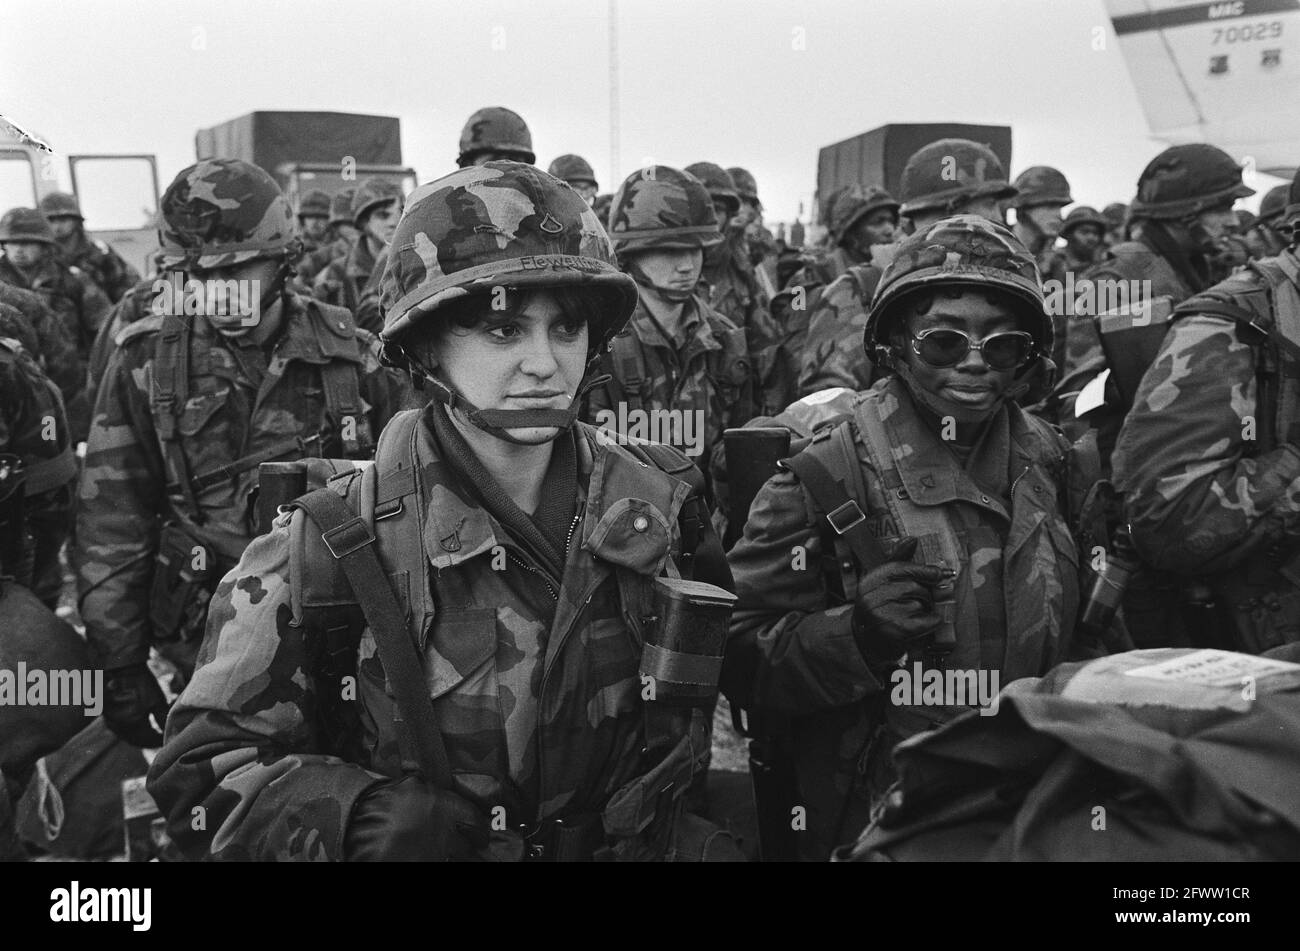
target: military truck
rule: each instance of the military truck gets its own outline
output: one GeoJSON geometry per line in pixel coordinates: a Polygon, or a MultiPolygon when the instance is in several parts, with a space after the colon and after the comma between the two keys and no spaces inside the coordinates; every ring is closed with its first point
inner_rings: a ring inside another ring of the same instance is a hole
{"type": "Polygon", "coordinates": [[[235,158],[257,165],[277,179],[295,209],[304,193],[318,189],[332,196],[370,177],[382,177],[398,183],[407,194],[417,185],[415,170],[402,164],[399,119],[387,116],[330,112],[287,112],[255,111],[196,133],[196,158],[235,158]]]}
{"type": "Polygon", "coordinates": [[[35,207],[47,193],[68,190],[77,197],[89,237],[107,242],[143,275],[153,271],[150,259],[157,248],[156,221],[159,191],[155,156],[151,154],[93,154],[59,155],[51,145],[18,123],[0,116],[0,213],[12,207],[35,207]]]}
{"type": "Polygon", "coordinates": [[[896,198],[899,194],[902,173],[908,159],[915,151],[935,141],[946,138],[965,138],[988,145],[1002,162],[1005,169],[1011,170],[1011,128],[1007,126],[946,123],[896,124],[884,125],[819,149],[816,207],[817,222],[825,222],[828,218],[830,198],[841,188],[854,184],[882,186],[896,198]]]}

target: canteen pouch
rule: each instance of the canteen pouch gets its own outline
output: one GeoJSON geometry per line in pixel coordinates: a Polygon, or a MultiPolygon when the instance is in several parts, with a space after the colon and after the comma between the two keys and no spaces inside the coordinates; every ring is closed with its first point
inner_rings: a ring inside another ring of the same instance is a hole
{"type": "Polygon", "coordinates": [[[651,677],[652,701],[675,707],[710,707],[716,699],[730,615],[737,596],[714,585],[685,579],[660,577],[654,580],[654,615],[646,619],[644,626],[645,635],[640,667],[641,678],[651,677]]]}

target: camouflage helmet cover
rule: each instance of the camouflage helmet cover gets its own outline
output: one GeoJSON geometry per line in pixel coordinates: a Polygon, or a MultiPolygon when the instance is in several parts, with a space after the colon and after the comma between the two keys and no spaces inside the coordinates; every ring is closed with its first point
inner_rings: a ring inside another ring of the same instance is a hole
{"type": "Polygon", "coordinates": [[[908,216],[925,211],[953,212],[966,202],[980,197],[990,197],[1000,201],[1014,198],[1018,190],[1007,181],[1005,170],[996,154],[986,145],[965,139],[941,139],[916,151],[906,163],[901,179],[902,214],[908,216]]]}
{"type": "Polygon", "coordinates": [[[1254,190],[1244,185],[1241,178],[1241,168],[1225,151],[1203,142],[1173,146],[1162,152],[1148,164],[1139,177],[1136,197],[1130,207],[1130,217],[1163,220],[1180,219],[1254,194],[1254,190]]]}
{"type": "Polygon", "coordinates": [[[0,219],[0,242],[30,242],[54,245],[56,240],[48,222],[38,209],[18,207],[9,210],[0,219]]]}
{"type": "Polygon", "coordinates": [[[499,107],[485,107],[477,111],[467,120],[460,137],[457,164],[462,167],[471,164],[476,156],[486,152],[515,154],[529,164],[536,162],[530,130],[521,116],[510,109],[499,107]]]}
{"type": "Polygon", "coordinates": [[[1080,205],[1071,210],[1066,216],[1060,230],[1060,235],[1065,238],[1076,228],[1085,224],[1091,224],[1100,228],[1103,233],[1110,227],[1109,223],[1103,215],[1090,206],[1080,205]]]}
{"type": "Polygon", "coordinates": [[[330,205],[329,224],[333,225],[342,223],[351,225],[352,221],[351,205],[356,189],[346,189],[334,195],[330,205]]]}
{"type": "Polygon", "coordinates": [[[1060,171],[1050,166],[1033,166],[1023,171],[1012,184],[1018,190],[1018,194],[1008,203],[1009,207],[1018,209],[1042,205],[1068,205],[1074,201],[1068,181],[1060,171]]]}
{"type": "Polygon", "coordinates": [[[727,207],[729,215],[734,215],[739,211],[740,197],[734,181],[729,173],[720,166],[709,162],[698,162],[687,166],[684,170],[699,180],[705,187],[712,201],[722,201],[727,207]]]}
{"type": "Polygon", "coordinates": [[[1043,357],[1052,353],[1053,324],[1045,309],[1040,275],[1034,258],[1010,230],[981,216],[963,215],[946,218],[905,238],[898,246],[893,262],[887,267],[874,294],[864,334],[864,347],[869,355],[887,347],[899,302],[915,291],[940,284],[973,286],[1003,291],[1016,302],[1021,320],[1034,338],[1038,356],[1043,357]]]}
{"type": "Polygon", "coordinates": [[[159,235],[167,267],[183,263],[203,270],[226,267],[262,258],[297,255],[302,245],[295,235],[292,209],[274,179],[261,168],[236,159],[204,159],[179,173],[164,193],[160,208],[163,220],[159,235]]]}
{"type": "Polygon", "coordinates": [[[396,183],[380,177],[371,177],[362,182],[353,195],[351,203],[351,223],[358,228],[362,228],[364,219],[376,206],[395,200],[401,201],[403,194],[401,187],[396,183]]]}
{"type": "Polygon", "coordinates": [[[500,286],[516,288],[574,286],[606,296],[607,326],[593,329],[590,345],[597,352],[626,322],[638,302],[635,282],[615,267],[610,241],[591,207],[564,183],[529,164],[495,161],[462,169],[418,188],[410,195],[390,246],[390,258],[381,281],[381,299],[385,320],[383,337],[396,343],[443,304],[500,286]]]}
{"type": "Polygon", "coordinates": [[[863,187],[859,185],[853,185],[839,191],[833,200],[829,225],[829,229],[837,241],[842,241],[857,223],[879,209],[888,209],[892,214],[896,223],[899,215],[900,203],[892,198],[885,190],[874,186],[863,187]]]}
{"type": "Polygon", "coordinates": [[[742,200],[751,202],[761,210],[762,204],[758,196],[758,190],[756,180],[749,171],[741,167],[731,167],[726,170],[733,180],[737,193],[742,200]]]}
{"type": "Polygon", "coordinates": [[[328,218],[330,214],[330,196],[321,190],[314,190],[305,194],[300,200],[297,214],[300,219],[306,217],[321,217],[328,218]]]}
{"type": "Polygon", "coordinates": [[[711,249],[722,241],[710,195],[703,184],[691,173],[660,165],[645,168],[633,173],[622,183],[611,204],[609,215],[609,231],[615,253],[622,256],[630,252],[663,249],[711,249]]]}
{"type": "Polygon", "coordinates": [[[40,201],[38,207],[39,211],[48,219],[60,217],[73,217],[79,220],[84,220],[77,199],[69,193],[53,192],[44,196],[40,201]]]}
{"type": "Polygon", "coordinates": [[[584,158],[575,154],[566,154],[558,157],[551,163],[548,169],[548,174],[571,184],[576,183],[588,184],[593,187],[598,187],[593,168],[584,158]]]}

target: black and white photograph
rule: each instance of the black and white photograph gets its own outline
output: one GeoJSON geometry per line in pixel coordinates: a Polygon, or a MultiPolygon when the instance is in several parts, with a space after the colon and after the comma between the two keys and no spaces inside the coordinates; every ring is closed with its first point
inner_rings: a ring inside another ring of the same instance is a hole
{"type": "MultiPolygon", "coordinates": [[[[1062,927],[1243,939],[1269,896],[1235,869],[1300,858],[1300,0],[0,0],[0,856],[37,890],[13,907],[33,922],[166,934],[189,873],[157,865],[205,863],[205,888],[238,887],[224,863],[873,863],[854,878],[878,908],[941,910],[944,891],[1046,887],[1026,862],[1087,876],[1062,927]]],[[[322,911],[332,902],[292,874],[269,879],[322,911]]],[[[790,872],[760,867],[747,881],[768,892],[790,872]]],[[[656,893],[688,882],[651,869],[656,893]]]]}

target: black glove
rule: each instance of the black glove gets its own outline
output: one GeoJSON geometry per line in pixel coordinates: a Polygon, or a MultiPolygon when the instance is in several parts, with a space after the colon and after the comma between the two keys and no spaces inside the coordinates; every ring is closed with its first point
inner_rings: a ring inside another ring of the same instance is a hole
{"type": "Polygon", "coordinates": [[[105,671],[105,694],[103,716],[108,727],[120,738],[134,746],[148,748],[161,747],[163,740],[163,729],[170,706],[148,665],[142,662],[133,666],[105,671]]]}
{"type": "Polygon", "coordinates": [[[888,561],[869,572],[861,579],[853,616],[854,630],[859,646],[869,663],[876,665],[888,664],[905,652],[909,643],[932,633],[943,620],[934,609],[933,587],[946,580],[945,570],[938,566],[911,563],[918,544],[917,538],[906,538],[895,546],[888,561]]]}
{"type": "Polygon", "coordinates": [[[433,788],[417,777],[408,776],[398,780],[383,781],[369,788],[355,803],[345,836],[344,855],[347,861],[442,861],[471,859],[488,846],[490,835],[487,817],[470,803],[456,794],[433,788]]]}

